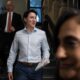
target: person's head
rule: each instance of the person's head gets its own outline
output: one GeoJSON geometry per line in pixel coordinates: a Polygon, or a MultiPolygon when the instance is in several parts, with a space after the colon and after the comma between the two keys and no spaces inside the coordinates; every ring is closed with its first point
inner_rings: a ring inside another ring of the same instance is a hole
{"type": "Polygon", "coordinates": [[[34,10],[27,10],[29,11],[25,11],[23,16],[24,22],[26,26],[27,27],[34,28],[37,22],[37,12],[34,10]]]}
{"type": "Polygon", "coordinates": [[[77,10],[71,9],[67,11],[66,11],[63,13],[62,14],[59,18],[56,25],[55,30],[55,41],[56,45],[55,43],[56,49],[55,47],[56,51],[56,56],[59,61],[60,61],[59,66],[60,64],[59,69],[59,76],[65,80],[67,79],[68,80],[72,78],[77,77],[77,76],[80,77],[79,74],[80,76],[80,12],[77,10]]]}
{"type": "Polygon", "coordinates": [[[6,7],[7,11],[11,12],[12,11],[14,10],[14,4],[12,0],[8,0],[6,4],[6,7]]]}

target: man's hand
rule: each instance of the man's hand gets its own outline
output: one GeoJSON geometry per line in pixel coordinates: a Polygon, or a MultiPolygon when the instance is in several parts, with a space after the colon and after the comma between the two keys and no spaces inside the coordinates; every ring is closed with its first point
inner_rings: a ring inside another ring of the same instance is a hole
{"type": "Polygon", "coordinates": [[[48,59],[43,59],[37,66],[35,69],[35,71],[36,71],[45,66],[49,64],[50,62],[50,60],[48,59]]]}
{"type": "Polygon", "coordinates": [[[14,26],[12,26],[11,29],[12,32],[16,31],[15,30],[14,26]]]}
{"type": "Polygon", "coordinates": [[[8,72],[8,78],[9,80],[13,80],[13,73],[12,72],[8,72]]]}

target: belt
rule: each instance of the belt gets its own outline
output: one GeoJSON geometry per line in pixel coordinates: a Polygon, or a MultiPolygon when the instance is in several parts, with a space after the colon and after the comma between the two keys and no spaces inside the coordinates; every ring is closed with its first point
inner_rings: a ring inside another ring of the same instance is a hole
{"type": "Polygon", "coordinates": [[[18,61],[18,63],[25,65],[29,67],[33,67],[37,66],[38,63],[34,63],[22,62],[18,61]]]}

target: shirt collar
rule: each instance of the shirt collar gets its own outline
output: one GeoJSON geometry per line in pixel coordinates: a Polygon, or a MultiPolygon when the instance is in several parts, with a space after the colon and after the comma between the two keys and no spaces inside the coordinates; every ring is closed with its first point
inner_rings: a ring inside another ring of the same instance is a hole
{"type": "MultiPolygon", "coordinates": [[[[37,28],[33,28],[35,29],[31,32],[36,32],[37,30],[37,28]]],[[[25,26],[24,31],[27,31],[28,32],[26,27],[25,26]]]]}
{"type": "MultiPolygon", "coordinates": [[[[13,14],[13,12],[9,12],[12,14],[13,14]]],[[[8,12],[7,12],[8,14],[10,13],[8,12]]]]}

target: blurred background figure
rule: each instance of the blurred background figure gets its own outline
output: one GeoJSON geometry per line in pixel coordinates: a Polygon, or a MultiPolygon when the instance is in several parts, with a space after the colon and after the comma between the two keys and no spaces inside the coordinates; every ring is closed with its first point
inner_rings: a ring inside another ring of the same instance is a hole
{"type": "MultiPolygon", "coordinates": [[[[7,0],[6,7],[6,12],[1,14],[0,15],[0,54],[1,64],[0,64],[3,68],[5,66],[6,68],[6,62],[9,52],[10,47],[14,37],[16,31],[17,31],[23,28],[24,27],[23,22],[21,18],[21,15],[14,12],[14,4],[12,0],[7,0]]],[[[0,69],[3,70],[5,69],[0,69]]]]}

